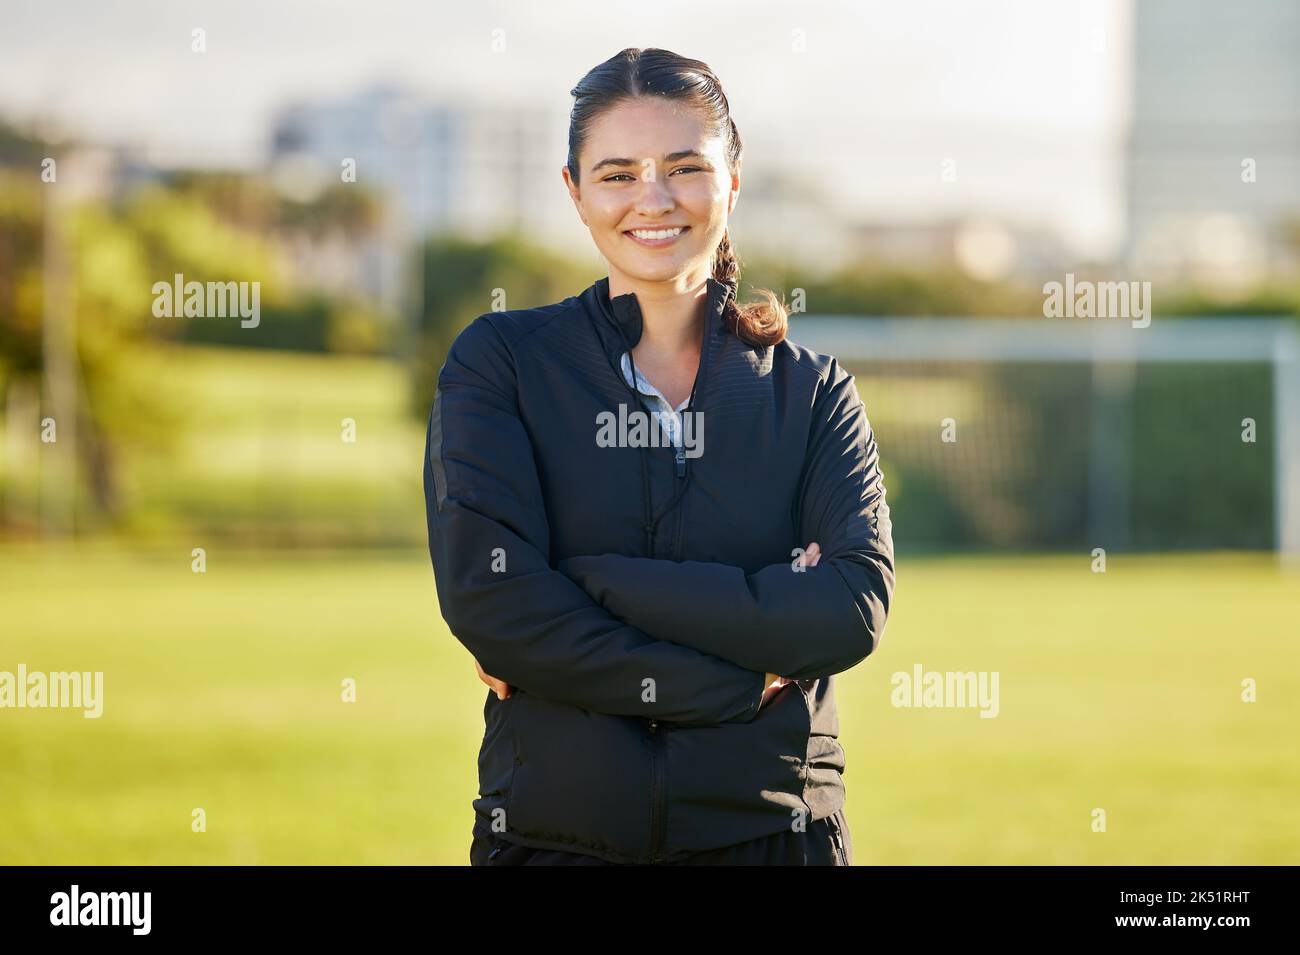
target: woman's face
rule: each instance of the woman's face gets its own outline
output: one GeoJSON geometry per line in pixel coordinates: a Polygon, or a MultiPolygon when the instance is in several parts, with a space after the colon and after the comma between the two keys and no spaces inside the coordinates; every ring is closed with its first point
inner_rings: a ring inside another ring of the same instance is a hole
{"type": "Polygon", "coordinates": [[[566,165],[562,173],[581,218],[612,271],[638,281],[674,281],[695,285],[710,273],[714,256],[739,193],[739,178],[727,169],[724,140],[706,130],[696,110],[674,101],[641,97],[606,111],[595,122],[579,157],[580,183],[573,183],[566,165]]]}

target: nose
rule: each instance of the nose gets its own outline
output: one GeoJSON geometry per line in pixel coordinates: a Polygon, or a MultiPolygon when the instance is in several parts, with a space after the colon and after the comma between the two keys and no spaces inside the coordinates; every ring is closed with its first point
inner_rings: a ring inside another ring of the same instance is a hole
{"type": "Polygon", "coordinates": [[[662,216],[673,209],[675,205],[670,191],[657,175],[651,179],[641,178],[641,188],[637,197],[636,207],[639,213],[650,219],[662,216]]]}

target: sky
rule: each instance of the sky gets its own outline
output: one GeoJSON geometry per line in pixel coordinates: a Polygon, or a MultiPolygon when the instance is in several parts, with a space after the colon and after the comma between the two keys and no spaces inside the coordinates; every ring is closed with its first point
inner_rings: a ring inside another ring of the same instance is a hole
{"type": "Polygon", "coordinates": [[[862,3],[704,0],[423,3],[394,0],[82,0],[22,4],[7,2],[0,30],[0,113],[14,120],[51,122],[79,137],[138,146],[159,161],[211,165],[257,164],[266,151],[269,120],[285,102],[345,96],[380,81],[404,85],[433,99],[535,105],[565,124],[572,85],[591,67],[627,46],[660,46],[703,60],[720,76],[746,145],[746,166],[778,161],[864,218],[920,221],[953,213],[987,212],[1058,230],[1080,255],[1105,255],[1120,238],[1122,223],[1121,163],[1129,101],[1131,12],[1127,0],[862,3]],[[959,188],[944,187],[937,170],[945,157],[956,160],[959,188]],[[206,30],[206,53],[191,51],[191,30],[206,30]]]}

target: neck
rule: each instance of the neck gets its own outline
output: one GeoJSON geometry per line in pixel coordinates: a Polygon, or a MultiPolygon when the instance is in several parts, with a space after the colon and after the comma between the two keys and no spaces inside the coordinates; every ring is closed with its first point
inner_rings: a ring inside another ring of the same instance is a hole
{"type": "Polygon", "coordinates": [[[630,292],[635,293],[642,320],[642,335],[634,350],[638,354],[655,354],[666,355],[699,350],[708,291],[707,275],[687,276],[660,282],[632,279],[611,268],[609,279],[610,298],[630,292]]]}

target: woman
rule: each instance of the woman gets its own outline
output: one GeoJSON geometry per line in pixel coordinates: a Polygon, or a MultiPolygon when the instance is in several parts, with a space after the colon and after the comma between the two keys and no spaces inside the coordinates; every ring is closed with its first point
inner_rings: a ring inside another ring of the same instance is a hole
{"type": "Polygon", "coordinates": [[[424,470],[430,550],[442,614],[488,683],[471,864],[852,864],[832,678],[868,656],[879,643],[894,583],[891,529],[875,442],[852,377],[834,360],[786,341],[786,312],[769,292],[760,304],[737,305],[738,264],[726,231],[739,191],[741,142],[719,82],[705,64],[658,49],[627,49],[589,72],[575,89],[564,181],[610,272],[580,294],[545,307],[485,313],[458,336],[441,371],[429,422],[424,470]]]}

